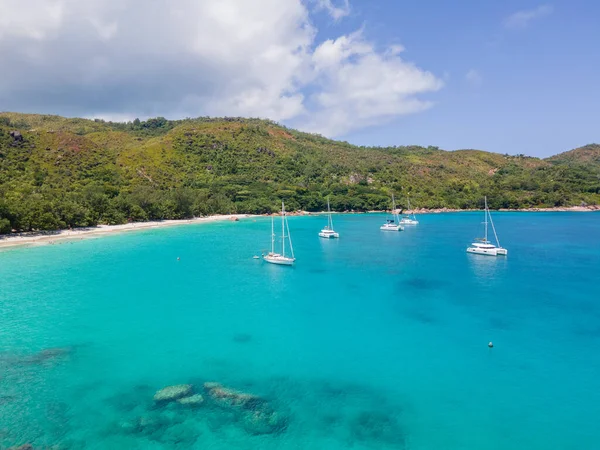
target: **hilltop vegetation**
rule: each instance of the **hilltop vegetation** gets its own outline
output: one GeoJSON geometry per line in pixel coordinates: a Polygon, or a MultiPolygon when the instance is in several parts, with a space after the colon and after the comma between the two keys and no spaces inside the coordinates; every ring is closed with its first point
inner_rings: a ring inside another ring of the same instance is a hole
{"type": "Polygon", "coordinates": [[[488,195],[492,208],[550,207],[600,203],[600,145],[591,145],[544,160],[523,156],[503,155],[474,150],[447,152],[434,147],[405,146],[382,148],[359,147],[286,128],[266,120],[233,118],[203,118],[172,121],[161,118],[123,123],[2,112],[0,116],[0,233],[15,230],[49,229],[161,219],[175,219],[219,213],[265,213],[277,210],[280,199],[284,199],[289,209],[322,210],[329,194],[334,211],[389,209],[390,195],[394,191],[401,207],[409,194],[413,205],[428,208],[475,208],[481,206],[483,195],[488,195]]]}

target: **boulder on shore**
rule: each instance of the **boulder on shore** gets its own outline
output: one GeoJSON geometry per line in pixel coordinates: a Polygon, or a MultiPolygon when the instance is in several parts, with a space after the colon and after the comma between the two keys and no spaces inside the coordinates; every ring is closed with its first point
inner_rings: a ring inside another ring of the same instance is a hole
{"type": "Polygon", "coordinates": [[[168,386],[163,388],[156,392],[153,398],[155,402],[160,403],[166,403],[174,401],[186,397],[190,397],[193,393],[193,386],[190,384],[183,384],[179,385],[168,386]]]}

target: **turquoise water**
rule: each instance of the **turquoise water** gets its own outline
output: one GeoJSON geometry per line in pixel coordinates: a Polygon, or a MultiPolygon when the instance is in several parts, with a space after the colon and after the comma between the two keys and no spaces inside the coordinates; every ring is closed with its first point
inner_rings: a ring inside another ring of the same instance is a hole
{"type": "Polygon", "coordinates": [[[40,448],[143,449],[197,448],[202,449],[594,449],[600,441],[600,288],[600,216],[592,213],[503,213],[494,215],[502,244],[510,250],[507,259],[465,254],[465,248],[480,232],[481,213],[420,215],[421,224],[402,233],[379,232],[382,215],[343,215],[333,217],[342,239],[325,241],[316,237],[325,220],[321,217],[293,217],[289,219],[298,265],[293,268],[273,266],[251,258],[269,245],[270,220],[265,218],[167,228],[0,252],[0,448],[28,443],[40,448]],[[153,393],[166,385],[190,383],[200,392],[205,381],[217,381],[230,388],[260,396],[277,413],[278,426],[265,432],[247,427],[243,410],[217,406],[205,393],[205,403],[196,409],[153,404],[153,393]]]}

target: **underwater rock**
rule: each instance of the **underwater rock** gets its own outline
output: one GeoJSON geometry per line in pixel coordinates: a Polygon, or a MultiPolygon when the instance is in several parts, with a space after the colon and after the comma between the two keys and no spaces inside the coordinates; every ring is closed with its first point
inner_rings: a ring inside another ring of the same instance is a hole
{"type": "Polygon", "coordinates": [[[192,427],[181,424],[177,424],[169,427],[161,433],[157,433],[149,438],[161,443],[169,445],[169,449],[173,445],[177,448],[191,448],[197,440],[200,434],[192,427]]]}
{"type": "Polygon", "coordinates": [[[148,415],[150,416],[143,416],[138,419],[137,423],[137,427],[139,431],[147,433],[152,433],[164,427],[168,426],[168,422],[158,416],[148,415]]]}
{"type": "Polygon", "coordinates": [[[394,445],[400,448],[405,448],[405,439],[403,430],[394,418],[382,412],[374,411],[363,411],[356,416],[351,422],[351,434],[354,439],[364,442],[370,442],[388,445],[394,445]]]}
{"type": "Polygon", "coordinates": [[[251,341],[252,340],[252,336],[250,334],[246,334],[242,333],[241,334],[237,334],[233,337],[233,341],[237,343],[247,343],[251,341]]]}
{"type": "Polygon", "coordinates": [[[186,397],[180,398],[176,400],[178,404],[183,405],[181,406],[195,407],[199,406],[204,403],[204,399],[202,395],[198,394],[197,394],[186,397]]]}
{"type": "Polygon", "coordinates": [[[287,427],[287,419],[277,412],[265,404],[253,410],[244,412],[242,419],[242,423],[245,430],[252,434],[270,434],[282,431],[287,427]]]}
{"type": "Polygon", "coordinates": [[[189,384],[178,385],[168,386],[159,390],[155,394],[153,398],[155,402],[160,403],[166,403],[180,399],[180,398],[189,397],[193,394],[193,386],[189,384]]]}
{"type": "Polygon", "coordinates": [[[0,395],[0,405],[1,405],[12,402],[17,399],[15,398],[17,397],[10,395],[0,395]]]}
{"type": "Polygon", "coordinates": [[[25,358],[24,362],[30,364],[41,364],[45,362],[61,358],[64,358],[72,354],[74,350],[73,347],[59,347],[55,348],[51,348],[45,349],[35,354],[25,358]]]}
{"type": "Polygon", "coordinates": [[[153,405],[152,397],[155,392],[154,388],[148,385],[141,384],[121,392],[118,392],[106,398],[105,402],[122,413],[130,413],[150,409],[153,405]]]}
{"type": "Polygon", "coordinates": [[[219,388],[223,386],[220,383],[216,382],[206,382],[203,384],[203,388],[207,391],[209,391],[215,388],[219,388]]]}
{"type": "Polygon", "coordinates": [[[34,449],[33,445],[29,444],[24,444],[20,446],[9,447],[8,450],[32,450],[34,449]]]}
{"type": "Polygon", "coordinates": [[[136,421],[130,420],[123,420],[125,421],[120,421],[117,425],[118,430],[122,432],[127,434],[132,433],[134,433],[138,431],[138,426],[136,421]]]}
{"type": "Polygon", "coordinates": [[[208,382],[204,384],[204,388],[214,403],[225,408],[252,408],[253,406],[262,402],[260,398],[254,395],[234,390],[223,386],[218,383],[208,382]]]}
{"type": "Polygon", "coordinates": [[[260,434],[270,434],[282,431],[287,427],[288,419],[274,409],[264,400],[257,396],[225,387],[218,383],[212,382],[204,383],[204,388],[212,402],[216,405],[229,411],[234,414],[235,420],[239,422],[248,433],[259,435],[260,434]]]}
{"type": "Polygon", "coordinates": [[[121,421],[117,425],[118,429],[123,433],[130,434],[138,433],[146,435],[150,435],[165,429],[172,424],[167,418],[157,414],[151,413],[134,419],[121,421]]]}

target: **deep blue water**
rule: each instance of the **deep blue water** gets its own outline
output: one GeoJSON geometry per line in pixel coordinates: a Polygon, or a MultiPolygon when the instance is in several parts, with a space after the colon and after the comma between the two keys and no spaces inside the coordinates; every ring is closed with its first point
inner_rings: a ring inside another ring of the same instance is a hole
{"type": "Polygon", "coordinates": [[[28,443],[40,448],[58,444],[63,449],[387,449],[596,449],[600,442],[600,215],[592,213],[501,213],[493,215],[503,245],[510,250],[507,259],[466,254],[465,248],[480,231],[480,213],[419,215],[420,224],[401,233],[380,232],[381,214],[333,216],[341,240],[324,241],[316,237],[324,217],[292,217],[289,221],[298,263],[294,268],[271,266],[251,257],[269,246],[270,220],[265,218],[167,228],[0,252],[0,448],[28,443]],[[200,393],[204,381],[217,381],[228,387],[261,396],[278,415],[280,425],[273,433],[259,434],[246,427],[240,408],[222,408],[207,400],[199,409],[153,405],[154,391],[171,384],[192,383],[200,393]]]}

